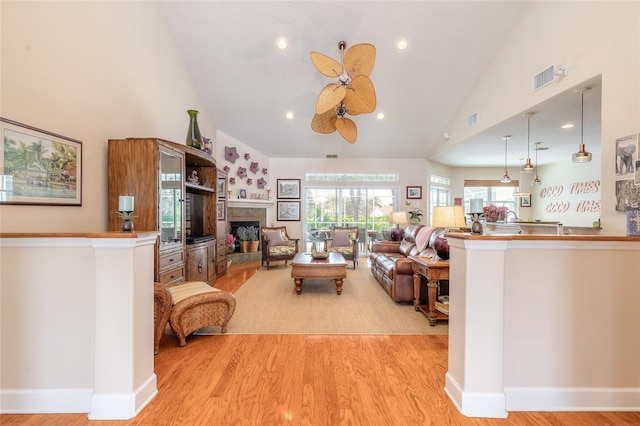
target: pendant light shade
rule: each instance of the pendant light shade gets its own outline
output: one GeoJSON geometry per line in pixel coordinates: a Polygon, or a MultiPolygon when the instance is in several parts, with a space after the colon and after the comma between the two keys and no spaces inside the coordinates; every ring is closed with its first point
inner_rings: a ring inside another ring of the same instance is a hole
{"type": "Polygon", "coordinates": [[[575,163],[581,163],[590,162],[592,158],[592,154],[585,149],[584,141],[583,136],[584,138],[584,91],[591,88],[586,88],[582,91],[581,96],[581,140],[578,152],[574,153],[572,156],[572,161],[575,163]]]}
{"type": "Polygon", "coordinates": [[[521,172],[524,173],[531,173],[534,171],[534,167],[531,162],[530,153],[530,119],[533,114],[534,113],[528,113],[527,116],[527,157],[526,162],[521,168],[521,172]]]}
{"type": "Polygon", "coordinates": [[[509,135],[502,138],[505,142],[505,172],[501,179],[500,180],[501,183],[509,183],[511,182],[511,178],[509,175],[507,167],[507,145],[509,140],[511,136],[509,135]]]}
{"type": "Polygon", "coordinates": [[[535,158],[535,176],[531,183],[532,186],[536,186],[541,185],[542,181],[539,179],[538,170],[538,151],[541,149],[547,149],[545,148],[540,148],[539,145],[543,142],[536,142],[536,146],[535,151],[536,151],[535,158]]]}

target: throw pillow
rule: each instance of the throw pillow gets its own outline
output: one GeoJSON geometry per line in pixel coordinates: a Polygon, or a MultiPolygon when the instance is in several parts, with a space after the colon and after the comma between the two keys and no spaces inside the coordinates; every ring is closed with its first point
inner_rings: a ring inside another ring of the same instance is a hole
{"type": "Polygon", "coordinates": [[[278,230],[273,230],[275,231],[264,231],[263,235],[264,235],[265,239],[268,241],[270,246],[282,246],[286,245],[286,243],[283,238],[282,236],[282,232],[278,230]]]}
{"type": "Polygon", "coordinates": [[[349,246],[351,243],[349,239],[349,232],[347,231],[333,231],[332,236],[332,246],[335,247],[342,247],[349,246]]]}

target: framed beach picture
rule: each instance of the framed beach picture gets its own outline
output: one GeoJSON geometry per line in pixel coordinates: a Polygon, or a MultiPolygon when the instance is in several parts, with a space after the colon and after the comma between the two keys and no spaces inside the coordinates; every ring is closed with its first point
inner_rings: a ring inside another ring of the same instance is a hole
{"type": "Polygon", "coordinates": [[[421,199],[422,197],[422,187],[420,186],[407,186],[406,189],[406,198],[409,199],[421,199]]]}
{"type": "Polygon", "coordinates": [[[300,221],[300,201],[277,201],[277,221],[300,221]]]}
{"type": "Polygon", "coordinates": [[[528,193],[523,196],[519,197],[520,199],[520,207],[531,207],[531,195],[532,194],[528,193]]]}
{"type": "Polygon", "coordinates": [[[0,204],[46,205],[65,206],[82,206],[82,142],[0,117],[0,130],[2,137],[0,144],[0,204]]]}
{"type": "Polygon", "coordinates": [[[222,221],[226,220],[225,213],[226,209],[225,208],[225,201],[222,201],[218,200],[216,205],[217,221],[222,221]]]}
{"type": "Polygon", "coordinates": [[[299,199],[301,194],[300,183],[300,179],[277,179],[277,199],[299,199]]]}

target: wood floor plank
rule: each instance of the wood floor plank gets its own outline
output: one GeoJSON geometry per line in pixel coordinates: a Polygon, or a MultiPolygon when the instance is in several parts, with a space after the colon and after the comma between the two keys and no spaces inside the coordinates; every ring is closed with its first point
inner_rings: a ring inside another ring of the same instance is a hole
{"type": "MultiPolygon", "coordinates": [[[[0,415],[0,424],[9,426],[152,425],[327,425],[392,425],[530,426],[547,425],[569,426],[640,425],[640,412],[608,412],[511,412],[507,419],[467,418],[459,413],[444,391],[444,379],[447,368],[447,336],[438,335],[420,336],[272,335],[235,335],[189,336],[185,347],[179,348],[174,335],[163,337],[155,363],[159,393],[137,417],[128,421],[89,421],[86,414],[66,414],[0,415]]],[[[233,292],[260,267],[256,264],[231,265],[229,272],[216,282],[216,287],[233,292]]]]}

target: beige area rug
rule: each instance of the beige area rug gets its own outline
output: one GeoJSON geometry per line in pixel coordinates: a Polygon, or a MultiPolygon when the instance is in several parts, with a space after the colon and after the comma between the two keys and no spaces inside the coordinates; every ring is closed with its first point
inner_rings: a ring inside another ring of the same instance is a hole
{"type": "MultiPolygon", "coordinates": [[[[440,321],[432,327],[423,313],[415,311],[411,304],[396,304],[374,278],[369,268],[360,266],[355,270],[348,268],[341,295],[337,295],[334,280],[305,280],[302,295],[296,295],[293,280],[290,276],[291,268],[278,265],[268,271],[263,267],[234,293],[237,301],[236,310],[227,327],[228,334],[343,334],[366,335],[407,335],[448,334],[448,323],[440,321]]],[[[194,334],[220,334],[220,327],[205,327],[194,334]]]]}

